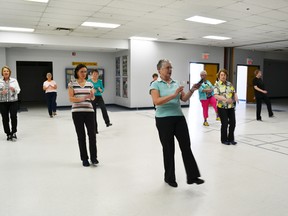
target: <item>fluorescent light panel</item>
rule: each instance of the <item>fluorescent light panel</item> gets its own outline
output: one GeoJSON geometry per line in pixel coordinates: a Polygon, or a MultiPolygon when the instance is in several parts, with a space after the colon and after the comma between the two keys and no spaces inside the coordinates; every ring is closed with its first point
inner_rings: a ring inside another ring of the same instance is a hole
{"type": "Polygon", "coordinates": [[[48,3],[50,1],[48,0],[24,0],[26,1],[37,2],[44,3],[48,3]]]}
{"type": "Polygon", "coordinates": [[[80,25],[85,26],[92,27],[107,28],[116,28],[120,26],[120,24],[103,23],[96,22],[85,22],[80,25]]]}
{"type": "Polygon", "coordinates": [[[9,31],[24,32],[34,32],[34,29],[28,28],[24,28],[12,27],[8,27],[0,26],[0,31],[9,31]]]}
{"type": "Polygon", "coordinates": [[[215,36],[205,36],[202,38],[209,39],[220,40],[224,40],[233,39],[229,37],[215,36]]]}
{"type": "Polygon", "coordinates": [[[131,37],[130,38],[130,39],[139,40],[151,40],[149,41],[159,40],[157,38],[143,37],[133,36],[131,37]]]}
{"type": "Polygon", "coordinates": [[[212,25],[220,24],[225,22],[227,21],[216,19],[206,17],[198,16],[194,16],[186,19],[184,20],[190,21],[202,23],[209,24],[214,24],[212,25]]]}

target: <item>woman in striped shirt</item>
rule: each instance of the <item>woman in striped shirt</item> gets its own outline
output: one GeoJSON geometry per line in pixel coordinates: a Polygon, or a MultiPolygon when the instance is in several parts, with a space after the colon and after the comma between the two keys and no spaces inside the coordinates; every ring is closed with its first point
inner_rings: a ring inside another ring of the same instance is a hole
{"type": "Polygon", "coordinates": [[[72,116],[78,139],[78,143],[80,151],[80,156],[84,167],[90,166],[88,154],[87,153],[86,142],[85,125],[86,127],[89,139],[89,143],[90,159],[92,164],[95,165],[99,163],[97,159],[97,149],[96,142],[95,125],[94,118],[95,120],[95,115],[92,104],[91,102],[95,99],[93,85],[92,83],[86,80],[87,76],[87,67],[82,64],[78,64],[74,71],[74,76],[76,80],[69,84],[69,98],[72,103],[72,116]]]}

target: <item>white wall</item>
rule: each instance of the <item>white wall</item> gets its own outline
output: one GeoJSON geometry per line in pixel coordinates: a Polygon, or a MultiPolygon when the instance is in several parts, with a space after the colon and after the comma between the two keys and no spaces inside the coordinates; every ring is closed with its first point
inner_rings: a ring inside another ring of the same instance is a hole
{"type": "Polygon", "coordinates": [[[0,63],[1,69],[5,64],[6,66],[6,48],[4,48],[0,47],[0,63]]]}
{"type": "MultiPolygon", "coordinates": [[[[58,85],[58,98],[57,102],[59,106],[67,106],[71,105],[68,99],[68,95],[65,83],[65,68],[72,68],[72,61],[83,62],[97,62],[99,67],[105,68],[105,86],[104,99],[107,104],[117,104],[131,108],[152,107],[152,100],[149,94],[149,85],[152,79],[152,74],[157,72],[156,66],[159,60],[165,58],[172,61],[173,71],[172,78],[178,80],[189,80],[189,62],[218,63],[222,69],[224,60],[224,48],[218,47],[211,47],[195,45],[149,41],[131,40],[129,43],[129,50],[109,53],[91,52],[76,52],[76,56],[72,56],[71,51],[46,50],[18,48],[0,48],[0,61],[1,65],[7,65],[11,67],[13,77],[16,73],[16,61],[49,61],[53,62],[53,68],[54,78],[58,85]],[[115,57],[128,55],[128,98],[116,97],[115,87],[116,83],[115,57]],[[202,53],[209,53],[209,60],[202,59],[202,53]]],[[[275,59],[287,59],[287,54],[256,52],[247,50],[235,49],[234,55],[235,71],[237,64],[246,64],[246,58],[253,58],[253,65],[260,65],[262,70],[263,64],[264,58],[275,59]]],[[[188,84],[185,90],[188,91],[188,84]]]]}
{"type": "MultiPolygon", "coordinates": [[[[130,55],[131,63],[130,67],[131,73],[131,78],[130,82],[131,88],[131,101],[130,108],[141,107],[152,107],[152,100],[149,94],[149,85],[152,79],[152,74],[157,72],[156,65],[160,59],[168,59],[172,61],[173,71],[172,77],[176,80],[189,80],[189,62],[196,62],[219,63],[221,68],[223,67],[224,55],[224,48],[216,47],[210,47],[194,45],[185,44],[167,43],[151,41],[131,40],[130,43],[130,55]],[[209,53],[209,60],[202,60],[202,53],[209,53]]],[[[188,84],[185,90],[186,92],[188,89],[188,84]]]]}
{"type": "Polygon", "coordinates": [[[246,58],[253,58],[253,65],[260,65],[260,68],[263,72],[263,78],[265,85],[269,93],[269,97],[287,97],[287,91],[283,91],[282,85],[284,86],[287,79],[287,69],[286,65],[288,65],[287,61],[288,59],[288,53],[270,52],[265,52],[253,51],[247,50],[235,49],[234,57],[235,68],[235,72],[237,64],[246,64],[246,58]],[[264,60],[277,60],[271,66],[264,68],[264,60]],[[277,61],[285,61],[284,65],[283,67],[282,63],[277,64],[277,61]]]}
{"type": "Polygon", "coordinates": [[[260,65],[260,68],[264,73],[265,71],[264,67],[263,69],[264,63],[264,59],[268,59],[281,60],[287,61],[288,57],[288,53],[267,52],[253,51],[249,50],[239,49],[236,48],[234,54],[234,72],[236,72],[237,63],[238,64],[242,64],[246,65],[246,59],[249,58],[253,59],[253,65],[260,65]]]}
{"type": "MultiPolygon", "coordinates": [[[[58,83],[58,87],[57,106],[70,106],[71,104],[68,98],[68,94],[65,83],[65,68],[73,68],[76,66],[72,66],[72,62],[97,62],[99,67],[105,69],[105,91],[103,97],[106,103],[114,103],[115,91],[115,59],[114,57],[115,53],[107,53],[85,52],[76,52],[76,56],[72,56],[71,51],[44,50],[37,49],[13,48],[7,48],[6,53],[7,60],[7,64],[12,70],[12,78],[16,73],[16,61],[49,61],[53,62],[53,72],[54,80],[58,83]]],[[[30,78],[33,79],[33,77],[30,78]]]]}
{"type": "MultiPolygon", "coordinates": [[[[247,63],[247,58],[251,58],[253,61],[253,65],[259,65],[261,70],[263,69],[263,61],[265,53],[263,52],[247,50],[239,49],[236,48],[234,52],[234,76],[237,70],[237,64],[242,64],[246,65],[247,63]]],[[[233,77],[236,78],[236,76],[233,77]]]]}

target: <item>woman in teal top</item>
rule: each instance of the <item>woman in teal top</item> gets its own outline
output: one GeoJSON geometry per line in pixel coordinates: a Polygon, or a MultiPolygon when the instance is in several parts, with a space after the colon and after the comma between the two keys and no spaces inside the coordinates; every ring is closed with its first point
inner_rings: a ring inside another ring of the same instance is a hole
{"type": "Polygon", "coordinates": [[[207,72],[204,70],[200,72],[200,76],[203,81],[203,82],[198,90],[199,95],[199,99],[201,103],[203,110],[203,114],[204,120],[203,125],[205,126],[209,126],[209,124],[207,121],[209,114],[208,116],[209,105],[210,105],[214,108],[216,115],[216,120],[219,121],[220,119],[218,115],[217,104],[217,102],[214,96],[214,92],[213,90],[214,88],[210,81],[206,79],[207,75],[207,72]]]}
{"type": "Polygon", "coordinates": [[[94,69],[91,74],[91,78],[87,80],[89,81],[93,84],[95,91],[95,98],[92,102],[93,108],[95,113],[95,117],[96,133],[98,134],[97,114],[96,111],[97,106],[98,104],[100,108],[102,113],[103,118],[107,127],[112,126],[107,111],[104,100],[103,99],[102,94],[104,91],[102,80],[98,79],[99,75],[99,71],[96,69],[94,69]]]}
{"type": "Polygon", "coordinates": [[[153,102],[156,106],[156,126],[158,130],[160,140],[162,145],[164,160],[164,181],[172,187],[177,187],[178,185],[176,181],[174,156],[175,150],[174,135],[178,141],[182,155],[187,177],[187,183],[191,184],[195,183],[200,184],[204,183],[204,180],[200,179],[200,173],[196,162],[191,150],[191,146],[189,132],[186,120],[181,109],[180,100],[187,101],[192,96],[193,92],[199,88],[199,84],[194,84],[187,94],[183,91],[184,87],[179,85],[180,84],[171,78],[172,70],[171,61],[164,59],[158,62],[157,67],[161,79],[152,83],[150,87],[150,92],[153,102]]]}

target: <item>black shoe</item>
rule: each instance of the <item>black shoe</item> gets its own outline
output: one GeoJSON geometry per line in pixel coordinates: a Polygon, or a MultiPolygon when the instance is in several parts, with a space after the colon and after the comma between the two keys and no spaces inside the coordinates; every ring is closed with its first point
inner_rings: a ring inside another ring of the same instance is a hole
{"type": "Polygon", "coordinates": [[[238,143],[236,141],[232,141],[230,142],[232,145],[236,145],[238,143]]]}
{"type": "Polygon", "coordinates": [[[262,119],[257,119],[257,121],[262,121],[262,119]]]}
{"type": "Polygon", "coordinates": [[[7,135],[7,141],[11,141],[10,140],[12,141],[12,135],[7,135]]]}
{"type": "Polygon", "coordinates": [[[92,165],[94,165],[94,166],[100,163],[99,162],[97,159],[93,160],[94,161],[91,160],[92,165]]]}
{"type": "Polygon", "coordinates": [[[205,181],[199,178],[195,178],[197,179],[191,179],[187,180],[187,184],[194,184],[194,183],[198,185],[201,184],[203,184],[205,181]]]}
{"type": "Polygon", "coordinates": [[[268,116],[271,118],[272,118],[276,117],[273,115],[268,116]]]}
{"type": "Polygon", "coordinates": [[[12,137],[13,139],[17,139],[16,133],[13,133],[12,137]]]}
{"type": "Polygon", "coordinates": [[[96,134],[99,134],[98,130],[97,132],[96,130],[96,134]]]}
{"type": "Polygon", "coordinates": [[[178,185],[176,181],[170,182],[165,180],[165,181],[169,186],[174,187],[178,187],[178,185]]]}
{"type": "Polygon", "coordinates": [[[82,163],[84,167],[89,167],[90,165],[89,161],[88,160],[84,160],[82,163]]]}
{"type": "Polygon", "coordinates": [[[225,145],[230,145],[230,142],[226,141],[224,142],[220,142],[225,145]]]}
{"type": "Polygon", "coordinates": [[[53,115],[50,115],[50,118],[53,118],[53,115]]]}
{"type": "Polygon", "coordinates": [[[106,124],[107,127],[112,126],[112,125],[113,124],[110,123],[106,124]]]}

